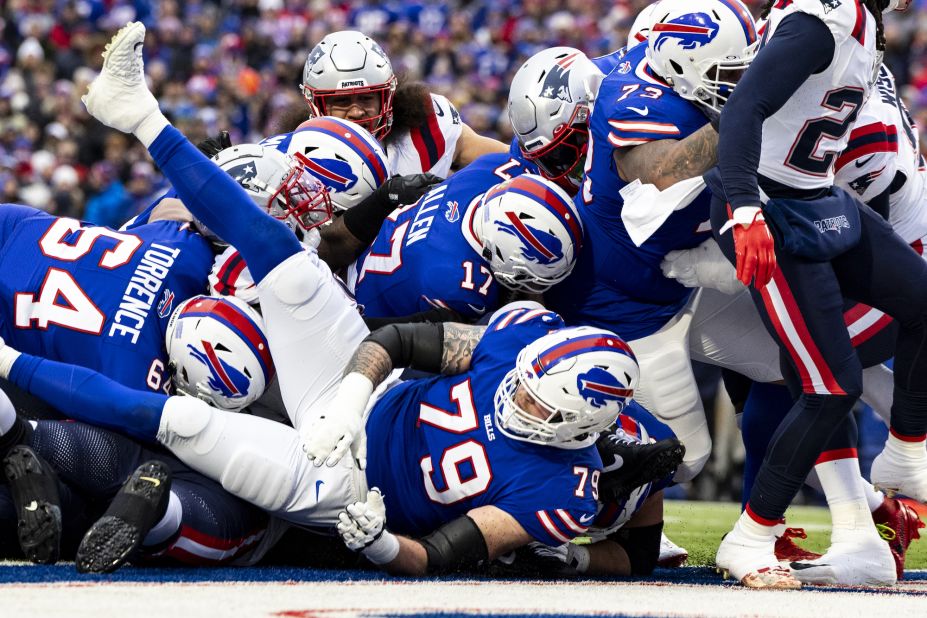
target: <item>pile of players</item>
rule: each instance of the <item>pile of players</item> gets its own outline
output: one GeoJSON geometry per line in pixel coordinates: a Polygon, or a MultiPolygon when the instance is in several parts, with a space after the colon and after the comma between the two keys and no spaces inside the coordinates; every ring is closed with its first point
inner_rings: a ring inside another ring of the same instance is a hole
{"type": "MultiPolygon", "coordinates": [[[[731,396],[740,403],[747,456],[743,515],[718,548],[717,565],[751,588],[798,588],[802,582],[889,586],[903,575],[904,553],[923,523],[894,493],[927,501],[927,266],[921,256],[927,226],[924,164],[913,124],[882,61],[881,11],[901,8],[899,0],[770,1],[759,27],[739,0],[660,0],[640,14],[626,48],[593,61],[573,48],[550,48],[529,59],[513,78],[508,111],[517,137],[510,146],[475,135],[447,99],[397,80],[381,47],[360,32],[331,33],[309,54],[302,79],[310,118],[290,133],[233,147],[223,136],[195,147],[169,124],[144,82],[142,24],[129,24],[115,36],[84,102],[98,121],[139,138],[173,185],[170,193],[120,230],[92,227],[16,205],[0,206],[3,311],[0,315],[0,451],[8,484],[0,487],[0,532],[32,561],[48,563],[73,554],[79,571],[105,573],[126,563],[252,563],[269,558],[281,538],[308,530],[340,538],[348,549],[392,573],[415,574],[481,570],[549,576],[645,575],[686,555],[662,536],[662,488],[694,478],[710,455],[711,443],[690,363],[692,357],[724,367],[731,396]],[[833,518],[832,545],[823,558],[796,546],[782,516],[806,481],[824,490],[833,518]],[[851,409],[860,396],[885,417],[892,431],[867,483],[859,473],[851,409]],[[416,108],[393,115],[394,101],[416,108]]],[[[329,545],[294,536],[316,563],[336,560],[329,545]]]]}

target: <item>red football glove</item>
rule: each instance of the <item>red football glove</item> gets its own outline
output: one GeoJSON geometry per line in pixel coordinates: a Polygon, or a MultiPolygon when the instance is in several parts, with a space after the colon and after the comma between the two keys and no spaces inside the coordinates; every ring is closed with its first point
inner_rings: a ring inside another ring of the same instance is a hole
{"type": "Polygon", "coordinates": [[[776,261],[773,239],[759,207],[742,207],[734,211],[729,222],[722,228],[721,233],[733,227],[736,262],[736,278],[748,287],[754,279],[754,288],[761,289],[768,283],[776,269],[776,261]]]}

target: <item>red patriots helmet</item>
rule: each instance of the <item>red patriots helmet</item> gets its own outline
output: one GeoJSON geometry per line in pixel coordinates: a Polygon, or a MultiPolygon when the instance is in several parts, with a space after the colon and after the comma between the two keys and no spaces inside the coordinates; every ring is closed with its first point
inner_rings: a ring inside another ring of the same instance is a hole
{"type": "Polygon", "coordinates": [[[166,345],[174,386],[179,393],[199,398],[222,410],[238,411],[255,401],[261,396],[274,375],[274,368],[261,316],[245,303],[233,297],[196,296],[181,303],[170,317],[166,333],[166,345]]]}
{"type": "Polygon", "coordinates": [[[606,330],[589,327],[562,328],[527,345],[519,354],[515,366],[500,383],[494,398],[496,422],[502,433],[514,439],[566,449],[583,448],[594,443],[599,433],[612,425],[632,397],[639,380],[639,368],[632,350],[620,337],[606,330]],[[534,406],[523,405],[526,394],[534,406]]]}
{"type": "Polygon", "coordinates": [[[556,183],[536,175],[525,174],[495,186],[484,195],[474,223],[475,230],[482,246],[482,255],[487,261],[497,281],[511,290],[541,293],[567,277],[573,269],[583,241],[583,228],[578,212],[569,196],[556,183]]]}

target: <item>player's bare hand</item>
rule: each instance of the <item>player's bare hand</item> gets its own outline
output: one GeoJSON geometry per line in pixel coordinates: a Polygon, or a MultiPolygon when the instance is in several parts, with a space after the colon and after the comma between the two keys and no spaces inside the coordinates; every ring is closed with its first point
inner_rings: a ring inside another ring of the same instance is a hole
{"type": "Polygon", "coordinates": [[[366,469],[366,435],[364,430],[362,417],[352,412],[340,410],[333,410],[310,425],[304,437],[304,450],[314,465],[319,466],[323,465],[334,466],[350,451],[360,469],[366,469]]]}

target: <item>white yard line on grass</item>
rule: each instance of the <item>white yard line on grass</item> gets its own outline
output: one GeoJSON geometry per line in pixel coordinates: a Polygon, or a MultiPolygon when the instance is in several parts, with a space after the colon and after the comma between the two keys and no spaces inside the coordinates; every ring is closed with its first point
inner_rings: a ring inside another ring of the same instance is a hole
{"type": "Polygon", "coordinates": [[[806,590],[798,592],[753,591],[731,586],[701,586],[660,583],[581,582],[571,583],[515,582],[454,582],[360,581],[344,582],[254,584],[241,582],[176,584],[113,583],[109,584],[12,584],[0,586],[4,615],[41,616],[163,618],[167,616],[257,616],[275,618],[322,618],[359,615],[461,613],[592,615],[624,614],[633,616],[730,617],[756,616],[791,618],[813,614],[815,618],[872,618],[882,616],[927,616],[927,596],[806,590]]]}

